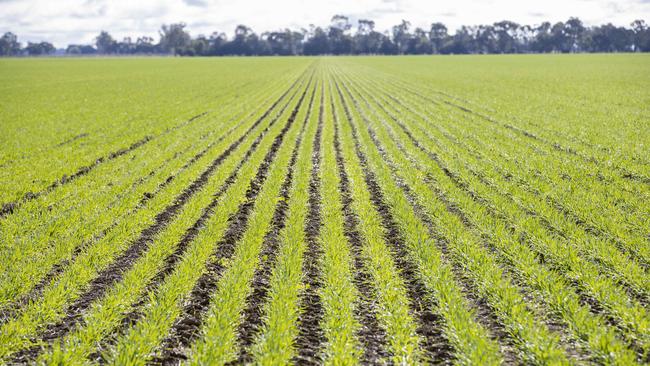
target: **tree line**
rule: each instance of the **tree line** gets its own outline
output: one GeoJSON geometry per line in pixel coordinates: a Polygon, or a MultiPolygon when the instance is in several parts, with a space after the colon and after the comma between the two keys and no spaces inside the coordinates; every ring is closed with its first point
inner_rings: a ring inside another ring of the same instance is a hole
{"type": "MultiPolygon", "coordinates": [[[[121,41],[116,40],[107,31],[102,31],[95,39],[95,45],[83,45],[71,44],[65,49],[65,54],[76,55],[102,54],[107,55],[155,54],[168,54],[186,56],[263,55],[349,55],[372,54],[392,55],[413,54],[478,54],[533,53],[608,52],[650,52],[650,27],[642,20],[636,20],[626,27],[610,24],[588,27],[578,18],[573,17],[564,22],[544,22],[537,26],[523,25],[506,20],[487,25],[462,26],[452,35],[443,23],[433,22],[428,30],[417,26],[414,30],[408,21],[404,20],[389,30],[381,32],[376,30],[374,21],[362,18],[353,24],[345,15],[334,15],[327,27],[312,26],[299,31],[288,29],[257,34],[248,26],[238,24],[231,39],[224,32],[214,32],[210,36],[200,35],[192,38],[184,23],[163,25],[160,30],[158,43],[151,37],[125,38],[121,41]]],[[[46,55],[55,52],[54,46],[49,42],[29,43],[23,48],[15,34],[7,31],[0,40],[0,55],[8,56],[23,55],[46,55]]]]}

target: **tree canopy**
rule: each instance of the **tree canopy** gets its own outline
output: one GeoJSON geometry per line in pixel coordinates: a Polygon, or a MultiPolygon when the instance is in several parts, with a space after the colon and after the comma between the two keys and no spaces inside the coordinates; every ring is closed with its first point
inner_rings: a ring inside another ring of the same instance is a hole
{"type": "MultiPolygon", "coordinates": [[[[94,47],[87,45],[68,45],[66,54],[79,55],[96,54],[169,54],[186,56],[255,55],[322,55],[326,54],[343,55],[374,54],[478,54],[511,53],[628,52],[650,52],[650,29],[644,20],[636,20],[627,27],[616,26],[611,23],[592,27],[585,26],[579,18],[573,17],[564,22],[551,23],[547,21],[533,27],[506,20],[490,24],[471,26],[462,26],[452,35],[443,23],[433,22],[428,29],[413,28],[408,20],[403,20],[383,33],[375,29],[375,22],[369,19],[358,19],[355,24],[345,15],[333,15],[329,25],[324,27],[311,25],[308,29],[292,30],[286,29],[258,34],[246,25],[237,25],[232,38],[227,37],[225,33],[216,31],[209,36],[191,36],[184,23],[163,25],[159,32],[160,38],[158,42],[148,36],[138,37],[135,42],[129,36],[118,42],[106,31],[101,31],[95,39],[94,47]]],[[[0,39],[0,55],[5,56],[51,54],[55,48],[48,42],[30,43],[23,49],[15,34],[7,32],[0,39]]]]}

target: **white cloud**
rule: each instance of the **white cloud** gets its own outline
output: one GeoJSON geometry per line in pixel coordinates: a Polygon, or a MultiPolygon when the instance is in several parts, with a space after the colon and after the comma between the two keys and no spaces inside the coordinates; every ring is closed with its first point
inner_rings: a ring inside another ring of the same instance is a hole
{"type": "Polygon", "coordinates": [[[60,47],[70,43],[91,43],[100,30],[107,30],[117,39],[127,36],[135,37],[145,35],[156,37],[160,24],[184,21],[193,35],[202,34],[208,35],[214,31],[231,32],[237,24],[246,24],[258,32],[288,27],[293,28],[307,27],[311,24],[326,26],[333,14],[348,15],[351,19],[368,18],[375,20],[378,30],[384,30],[404,19],[409,20],[414,27],[418,26],[426,28],[434,21],[441,21],[453,30],[461,25],[484,24],[506,19],[521,23],[536,24],[546,20],[554,22],[564,20],[571,16],[578,16],[588,25],[611,22],[618,25],[627,25],[634,19],[650,19],[650,0],[549,0],[532,2],[508,0],[468,0],[442,1],[420,0],[341,0],[319,1],[297,0],[241,0],[237,1],[215,0],[170,0],[166,1],[150,0],[69,0],[61,1],[39,0],[0,0],[0,32],[11,31],[17,34],[21,42],[43,40],[49,41],[60,47]]]}

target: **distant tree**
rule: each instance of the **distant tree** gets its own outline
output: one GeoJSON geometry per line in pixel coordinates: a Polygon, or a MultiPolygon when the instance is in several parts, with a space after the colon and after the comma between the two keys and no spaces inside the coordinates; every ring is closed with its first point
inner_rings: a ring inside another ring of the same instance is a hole
{"type": "Polygon", "coordinates": [[[519,24],[511,21],[504,20],[493,24],[494,33],[496,37],[496,41],[497,43],[496,48],[497,52],[502,53],[514,53],[518,51],[517,46],[516,38],[519,28],[519,24]]]}
{"type": "Polygon", "coordinates": [[[303,50],[302,49],[302,45],[305,38],[305,32],[291,31],[287,28],[285,31],[286,37],[288,37],[291,51],[291,54],[294,55],[302,54],[303,50]]]}
{"type": "Polygon", "coordinates": [[[275,55],[298,55],[301,51],[301,44],[304,37],[303,33],[292,31],[288,29],[283,30],[285,31],[271,32],[264,33],[262,38],[267,42],[269,49],[269,53],[275,55]]]}
{"type": "Polygon", "coordinates": [[[634,45],[634,51],[650,52],[650,28],[646,24],[644,20],[635,20],[631,25],[633,33],[634,45]]]}
{"type": "Polygon", "coordinates": [[[444,44],[447,40],[449,36],[447,27],[442,23],[437,22],[431,24],[429,35],[433,50],[434,53],[439,53],[444,44]]]}
{"type": "Polygon", "coordinates": [[[429,54],[433,53],[433,48],[426,31],[420,28],[416,28],[413,33],[412,37],[409,38],[408,43],[407,52],[410,54],[429,54]]]}
{"type": "Polygon", "coordinates": [[[375,26],[375,22],[371,20],[363,19],[359,19],[358,22],[357,35],[367,35],[374,31],[375,26]]]}
{"type": "Polygon", "coordinates": [[[351,54],[353,50],[353,42],[352,38],[348,33],[351,28],[348,18],[342,15],[335,15],[331,18],[331,22],[328,33],[330,49],[332,53],[337,55],[344,54],[351,54]]]}
{"type": "Polygon", "coordinates": [[[154,43],[154,39],[151,37],[145,36],[141,36],[143,37],[138,37],[135,44],[135,48],[134,52],[140,54],[152,54],[156,52],[156,47],[154,43]]]}
{"type": "Polygon", "coordinates": [[[564,34],[566,35],[568,42],[568,52],[577,52],[581,50],[580,45],[585,33],[586,29],[580,19],[576,17],[570,17],[564,25],[564,34]]]}
{"type": "Polygon", "coordinates": [[[80,55],[81,53],[80,45],[75,45],[71,44],[67,46],[65,53],[69,55],[80,55]]]}
{"type": "Polygon", "coordinates": [[[583,49],[592,52],[617,52],[632,51],[634,48],[634,32],[623,27],[617,27],[610,23],[604,25],[595,27],[589,31],[583,43],[583,49]]]}
{"type": "Polygon", "coordinates": [[[471,54],[478,53],[479,49],[476,41],[476,37],[479,28],[476,26],[461,26],[451,38],[451,41],[445,44],[441,53],[450,54],[471,54]]]}
{"type": "Polygon", "coordinates": [[[495,53],[499,52],[499,36],[496,31],[494,26],[490,25],[481,25],[477,27],[475,38],[476,48],[476,52],[484,54],[495,53]]]}
{"type": "Polygon", "coordinates": [[[31,56],[35,56],[51,54],[55,51],[55,47],[51,43],[47,42],[42,42],[36,43],[28,42],[28,44],[25,48],[26,52],[31,56]]]}
{"type": "Polygon", "coordinates": [[[183,52],[185,48],[189,46],[191,42],[191,38],[188,32],[185,31],[186,23],[176,23],[168,25],[163,24],[159,32],[160,36],[160,46],[163,52],[171,54],[179,54],[183,52]]]}
{"type": "Polygon", "coordinates": [[[554,48],[553,43],[551,31],[551,24],[548,22],[544,22],[537,26],[534,30],[534,36],[531,42],[530,48],[534,52],[538,52],[543,53],[548,52],[552,52],[554,48]]]}
{"type": "Polygon", "coordinates": [[[365,19],[359,19],[356,33],[353,37],[353,42],[354,48],[353,52],[356,54],[371,54],[373,49],[377,49],[378,45],[372,45],[370,36],[374,31],[375,24],[374,21],[365,19]]]}
{"type": "Polygon", "coordinates": [[[573,48],[573,41],[569,37],[566,32],[567,28],[563,22],[558,22],[552,26],[551,31],[551,36],[553,47],[553,51],[565,53],[570,52],[573,48]]]}
{"type": "Polygon", "coordinates": [[[95,42],[97,48],[97,52],[101,54],[111,54],[116,52],[117,43],[107,31],[101,31],[99,35],[96,37],[95,42]]]}
{"type": "Polygon", "coordinates": [[[10,32],[6,32],[0,39],[0,56],[9,56],[18,55],[20,52],[20,44],[17,39],[17,37],[14,33],[10,32]]]}
{"type": "Polygon", "coordinates": [[[392,27],[393,39],[394,42],[397,47],[398,54],[403,54],[407,51],[408,47],[409,39],[411,35],[409,33],[410,22],[407,21],[403,19],[401,23],[392,27]]]}
{"type": "Polygon", "coordinates": [[[392,41],[388,32],[384,32],[386,33],[381,34],[380,40],[381,40],[379,51],[380,54],[389,55],[396,55],[400,52],[399,51],[397,44],[392,41]]]}
{"type": "Polygon", "coordinates": [[[89,45],[75,45],[73,44],[68,46],[65,52],[70,55],[88,55],[97,53],[97,50],[93,47],[89,45]]]}
{"type": "Polygon", "coordinates": [[[209,46],[207,54],[210,55],[219,55],[223,54],[222,51],[222,46],[228,42],[227,37],[224,33],[220,32],[213,32],[210,36],[208,40],[209,42],[209,46]]]}
{"type": "Polygon", "coordinates": [[[238,25],[235,30],[235,35],[233,40],[224,44],[221,48],[222,54],[231,55],[256,55],[260,48],[259,37],[254,33],[252,29],[244,25],[238,25]]]}
{"type": "MultiPolygon", "coordinates": [[[[416,28],[411,31],[411,25],[406,19],[384,32],[377,32],[373,19],[358,19],[355,30],[347,16],[338,14],[332,17],[327,27],[319,27],[312,25],[307,29],[296,30],[284,29],[258,34],[246,25],[238,25],[235,29],[234,36],[231,40],[223,32],[214,32],[208,37],[201,35],[191,38],[183,23],[162,26],[158,45],[149,37],[140,37],[134,43],[129,36],[119,43],[103,30],[96,39],[97,53],[138,54],[169,53],[186,56],[249,55],[272,55],[377,54],[393,55],[398,54],[465,54],[573,52],[650,52],[650,29],[644,20],[636,20],[628,27],[621,27],[608,24],[586,27],[578,17],[571,17],[565,22],[550,23],[544,22],[537,26],[522,25],[506,20],[490,24],[471,26],[462,26],[451,35],[444,23],[432,23],[429,29],[416,28]]],[[[7,33],[0,40],[0,55],[21,54],[20,45],[13,33],[7,33]]],[[[92,46],[70,45],[65,52],[69,54],[89,54],[96,51],[92,46]]],[[[39,44],[30,43],[23,53],[34,55],[44,52],[39,44]]]]}
{"type": "Polygon", "coordinates": [[[136,52],[137,45],[136,44],[132,42],[131,37],[126,37],[120,42],[116,42],[115,45],[115,52],[119,54],[132,54],[136,52]]]}
{"type": "Polygon", "coordinates": [[[204,35],[200,35],[196,38],[191,40],[189,45],[179,49],[177,53],[184,56],[200,56],[209,54],[210,42],[204,35]]]}
{"type": "Polygon", "coordinates": [[[303,51],[305,55],[321,55],[330,53],[329,39],[327,34],[322,28],[318,27],[311,27],[313,28],[310,32],[306,41],[303,46],[303,51]]]}
{"type": "Polygon", "coordinates": [[[535,28],[529,25],[523,25],[519,27],[519,31],[516,37],[516,40],[518,44],[518,49],[522,52],[531,52],[531,44],[533,43],[535,35],[535,28]]]}

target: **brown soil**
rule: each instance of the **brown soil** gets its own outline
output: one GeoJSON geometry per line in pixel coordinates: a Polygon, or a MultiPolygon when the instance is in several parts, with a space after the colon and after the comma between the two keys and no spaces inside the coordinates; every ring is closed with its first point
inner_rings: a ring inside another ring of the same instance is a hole
{"type": "Polygon", "coordinates": [[[202,275],[190,295],[180,317],[176,321],[166,338],[162,342],[160,355],[152,360],[152,364],[177,364],[186,358],[184,351],[198,335],[199,330],[203,323],[205,314],[210,304],[212,293],[216,290],[220,276],[224,269],[224,260],[231,258],[235,251],[237,243],[241,238],[246,230],[248,218],[254,206],[255,201],[267,176],[268,170],[280,147],[287,132],[293,123],[307,92],[307,87],[302,94],[298,103],[292,112],[281,132],[275,139],[270,149],[267,153],[255,177],[251,180],[246,195],[246,202],[240,205],[238,211],[229,221],[229,226],[223,238],[217,245],[217,251],[208,264],[206,273],[202,275]]]}
{"type": "MultiPolygon", "coordinates": [[[[464,274],[464,270],[457,265],[452,265],[455,276],[458,280],[465,296],[477,311],[477,318],[490,332],[493,339],[499,343],[502,353],[507,364],[518,363],[522,361],[517,354],[515,342],[505,328],[485,299],[477,296],[477,290],[470,279],[464,274]]],[[[477,195],[457,176],[448,170],[435,154],[419,144],[405,126],[398,120],[394,116],[390,115],[416,146],[433,160],[454,183],[473,199],[479,203],[485,200],[477,195]]],[[[545,324],[560,334],[562,345],[570,356],[576,360],[585,359],[587,356],[577,343],[568,336],[564,327],[553,326],[557,323],[550,319],[547,313],[542,311],[545,324]]],[[[446,206],[448,210],[458,216],[464,224],[469,228],[475,229],[463,211],[445,197],[444,192],[440,191],[432,176],[426,176],[426,181],[436,194],[446,206]]],[[[532,290],[517,281],[518,277],[508,265],[502,270],[518,284],[520,294],[529,301],[535,300],[532,290]]],[[[433,235],[435,228],[425,215],[423,208],[419,208],[411,195],[410,200],[415,207],[418,214],[429,227],[433,235]]],[[[499,256],[495,248],[488,243],[487,238],[483,245],[493,254],[499,256]]],[[[438,238],[444,253],[448,256],[445,239],[438,238]]],[[[410,189],[405,185],[405,190],[410,194],[410,189]]],[[[399,147],[405,155],[406,153],[401,146],[399,147]]]]}
{"type": "MultiPolygon", "coordinates": [[[[103,229],[90,240],[76,247],[69,258],[62,260],[54,265],[50,270],[29,292],[10,304],[4,307],[0,312],[0,324],[12,318],[20,309],[31,301],[35,301],[41,297],[44,289],[53,279],[63,272],[68,265],[76,260],[76,257],[92,244],[96,242],[103,237],[117,225],[117,221],[113,221],[109,226],[103,229]]],[[[145,193],[137,206],[124,216],[128,216],[136,212],[141,208],[145,206],[148,201],[154,198],[170,183],[176,178],[176,175],[170,175],[156,187],[154,191],[145,193]]],[[[186,163],[180,168],[179,173],[185,170],[203,156],[216,144],[220,142],[230,134],[235,127],[233,127],[227,133],[223,135],[217,140],[212,142],[205,148],[195,155],[186,163]]],[[[141,178],[135,185],[141,182],[145,178],[141,178]]],[[[150,172],[150,177],[155,172],[150,172]]],[[[238,127],[242,122],[237,124],[238,127]]]]}
{"type": "MultiPolygon", "coordinates": [[[[405,283],[410,301],[410,311],[418,321],[417,332],[422,340],[421,348],[425,351],[425,357],[431,362],[449,364],[453,363],[453,350],[444,333],[444,320],[440,315],[433,312],[434,306],[424,284],[419,277],[417,266],[412,260],[408,250],[400,234],[399,227],[392,216],[389,205],[385,203],[382,191],[373,173],[368,166],[366,156],[363,154],[356,129],[352,122],[351,116],[344,98],[343,104],[353,135],[356,153],[361,162],[365,180],[370,193],[372,202],[380,215],[386,232],[385,238],[390,247],[393,259],[399,270],[401,276],[405,283]]],[[[357,107],[356,100],[349,94],[357,107]]]]}
{"type": "MultiPolygon", "coordinates": [[[[172,204],[156,216],[155,223],[143,231],[138,239],[128,249],[106,268],[90,283],[89,287],[67,310],[65,316],[60,322],[47,326],[37,338],[51,342],[65,335],[75,328],[82,319],[83,312],[97,299],[102,297],[112,284],[120,280],[153,241],[156,234],[166,227],[180,209],[194,194],[202,189],[216,169],[241,143],[263,119],[293,87],[295,83],[258,119],[247,131],[225,151],[217,157],[199,177],[193,182],[174,200],[172,204]]],[[[202,216],[186,233],[175,253],[167,259],[166,265],[161,275],[171,272],[171,268],[177,261],[180,255],[195,236],[202,225],[207,219],[216,205],[218,196],[207,206],[202,216]]],[[[32,347],[17,353],[14,359],[18,362],[28,362],[36,358],[43,350],[39,347],[32,347]]],[[[267,127],[247,153],[246,158],[250,155],[268,129],[267,127]]],[[[135,317],[128,313],[124,323],[128,323],[135,317]]],[[[235,177],[231,176],[224,185],[232,183],[235,177]]],[[[152,282],[156,283],[162,279],[160,274],[152,282]]],[[[217,196],[225,192],[226,187],[222,187],[217,196]]],[[[56,271],[62,271],[65,266],[57,266],[56,271]]],[[[81,251],[77,248],[75,256],[81,251]]],[[[172,180],[168,177],[167,183],[172,180]]]]}
{"type": "Polygon", "coordinates": [[[269,288],[269,283],[276,261],[280,240],[279,234],[285,227],[286,216],[288,212],[288,204],[295,166],[303,136],[311,113],[315,93],[312,93],[308,106],[307,113],[303,122],[300,133],[293,151],[288,171],[280,191],[281,200],[276,206],[271,224],[271,229],[265,236],[262,249],[259,256],[259,265],[256,270],[251,284],[252,290],[247,298],[247,306],[243,313],[243,319],[237,330],[240,349],[238,359],[232,363],[240,364],[251,363],[253,360],[250,348],[263,325],[263,308],[267,301],[267,296],[269,288]]]}
{"type": "Polygon", "coordinates": [[[65,145],[69,144],[75,141],[83,138],[89,136],[89,134],[87,133],[83,133],[76,135],[54,146],[57,147],[61,147],[65,145]]]}
{"type": "Polygon", "coordinates": [[[12,202],[2,204],[2,208],[0,208],[0,218],[10,215],[24,203],[40,197],[40,196],[49,192],[60,186],[67,184],[78,178],[87,174],[99,165],[107,161],[109,161],[126,154],[142,146],[152,140],[152,136],[145,136],[144,138],[134,143],[127,148],[124,148],[110,153],[106,156],[98,158],[91,164],[78,169],[76,172],[70,175],[64,175],[59,179],[51,184],[43,190],[35,193],[33,192],[28,192],[19,200],[12,202]]]}
{"type": "Polygon", "coordinates": [[[320,298],[321,279],[320,266],[320,259],[322,255],[322,248],[320,248],[318,239],[320,232],[321,221],[320,212],[320,203],[321,199],[319,173],[321,159],[320,155],[324,108],[324,87],[323,85],[320,102],[318,125],[314,143],[314,150],[312,156],[312,167],[309,191],[309,212],[305,225],[307,248],[304,254],[303,271],[305,275],[305,289],[302,295],[301,301],[303,308],[298,319],[298,327],[299,333],[295,342],[297,353],[293,360],[294,364],[301,365],[317,365],[321,363],[320,351],[325,340],[320,323],[323,317],[323,310],[320,298]]]}
{"type": "MultiPolygon", "coordinates": [[[[334,144],[338,169],[340,178],[340,189],[343,208],[345,234],[350,245],[350,250],[353,257],[354,275],[353,281],[358,291],[359,298],[355,308],[355,314],[360,324],[360,328],[357,334],[363,353],[361,360],[362,364],[378,364],[390,356],[386,346],[386,332],[380,327],[377,317],[377,313],[373,291],[371,277],[364,266],[362,256],[362,241],[361,236],[357,229],[358,218],[353,211],[349,177],[345,171],[345,163],[340,144],[339,126],[335,124],[335,139],[334,144]]],[[[333,100],[330,100],[334,121],[338,120],[333,100]]]]}

